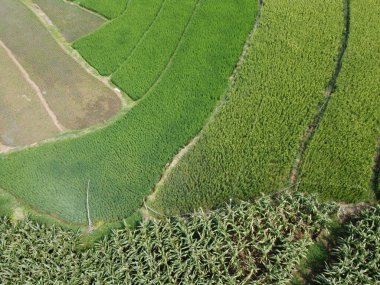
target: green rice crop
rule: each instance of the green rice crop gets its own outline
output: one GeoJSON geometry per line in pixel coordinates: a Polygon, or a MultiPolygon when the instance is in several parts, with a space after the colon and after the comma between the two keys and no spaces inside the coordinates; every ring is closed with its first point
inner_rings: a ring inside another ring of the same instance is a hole
{"type": "Polygon", "coordinates": [[[380,12],[379,2],[375,0],[350,0],[351,11],[350,20],[351,26],[347,51],[343,63],[343,67],[337,83],[337,88],[331,99],[322,121],[318,128],[314,138],[306,152],[304,165],[301,180],[301,189],[308,191],[318,191],[325,198],[354,202],[373,199],[375,195],[371,188],[371,180],[377,143],[380,133],[380,48],[380,22],[378,16],[380,12]]]}
{"type": "Polygon", "coordinates": [[[323,272],[316,277],[316,283],[326,285],[364,284],[379,284],[380,280],[380,205],[368,209],[352,218],[347,224],[343,226],[342,235],[333,249],[329,260],[323,272]]]}
{"type": "Polygon", "coordinates": [[[181,1],[173,0],[166,0],[163,7],[160,15],[156,22],[148,32],[140,43],[129,56],[128,58],[112,76],[112,81],[132,98],[136,100],[141,98],[155,82],[166,65],[178,45],[183,34],[193,18],[196,11],[198,0],[185,0],[181,1]]]}
{"type": "Polygon", "coordinates": [[[80,39],[73,44],[73,47],[78,50],[83,57],[102,75],[109,75],[117,69],[128,57],[144,33],[155,20],[163,4],[164,0],[138,0],[140,1],[131,0],[125,13],[86,37],[80,39]]]}
{"type": "Polygon", "coordinates": [[[243,202],[232,205],[228,204],[225,208],[206,213],[199,211],[189,218],[181,217],[173,217],[160,221],[144,221],[137,229],[132,231],[127,228],[116,230],[92,248],[79,251],[80,238],[78,234],[55,227],[49,227],[29,221],[20,222],[13,224],[6,218],[0,218],[0,279],[2,284],[147,284],[227,284],[288,284],[301,259],[306,255],[307,249],[313,242],[313,238],[330,222],[329,214],[336,210],[333,205],[319,203],[314,197],[293,193],[282,193],[272,196],[264,196],[256,200],[254,204],[243,202]]]}
{"type": "Polygon", "coordinates": [[[73,1],[86,8],[100,14],[109,19],[115,18],[122,14],[125,10],[129,2],[133,0],[101,0],[103,1],[96,0],[71,0],[69,1],[73,1]]]}
{"type": "Polygon", "coordinates": [[[220,112],[203,133],[198,143],[183,158],[170,175],[162,187],[158,189],[153,203],[154,207],[169,212],[187,212],[200,206],[205,207],[223,203],[230,198],[245,199],[256,195],[261,192],[267,192],[289,186],[289,175],[299,148],[299,142],[318,108],[318,104],[324,97],[326,87],[334,71],[336,57],[339,52],[344,25],[343,2],[323,0],[309,1],[305,0],[287,1],[265,1],[259,27],[253,37],[247,56],[239,73],[237,80],[220,112]]]}
{"type": "Polygon", "coordinates": [[[122,218],[129,215],[142,206],[143,200],[158,180],[166,164],[182,146],[186,144],[201,128],[214,108],[216,103],[228,87],[228,79],[232,72],[253,22],[258,4],[250,0],[207,1],[200,0],[198,9],[175,52],[163,71],[154,87],[135,107],[109,126],[88,134],[79,138],[63,140],[0,156],[0,187],[31,206],[45,213],[49,213],[71,222],[86,223],[86,186],[90,179],[90,212],[94,221],[122,218]]]}

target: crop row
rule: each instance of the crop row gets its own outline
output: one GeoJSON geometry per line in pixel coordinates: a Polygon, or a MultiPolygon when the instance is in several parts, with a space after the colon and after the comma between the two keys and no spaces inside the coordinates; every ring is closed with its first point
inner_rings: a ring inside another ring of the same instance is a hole
{"type": "Polygon", "coordinates": [[[253,37],[251,45],[234,87],[228,96],[228,100],[214,121],[203,133],[199,142],[183,159],[170,175],[164,186],[158,189],[153,207],[167,212],[186,212],[201,206],[206,207],[224,202],[230,198],[238,198],[245,199],[256,195],[261,192],[266,192],[287,187],[290,172],[298,151],[300,141],[318,107],[318,103],[324,98],[325,88],[330,80],[336,64],[335,59],[339,51],[344,26],[343,3],[339,1],[318,0],[314,1],[299,0],[295,1],[272,1],[266,0],[264,6],[259,27],[253,37]]]}
{"type": "Polygon", "coordinates": [[[107,127],[79,138],[60,141],[1,156],[0,161],[0,187],[10,192],[32,206],[44,212],[51,213],[69,221],[85,223],[86,219],[86,193],[87,183],[90,179],[89,199],[90,214],[94,220],[108,220],[128,216],[141,206],[144,198],[158,180],[166,164],[182,146],[186,144],[202,127],[218,100],[228,87],[228,79],[239,56],[241,49],[252,26],[257,4],[250,0],[206,1],[200,0],[198,9],[174,54],[170,64],[166,69],[153,89],[131,110],[111,125],[107,127]]]}
{"type": "Polygon", "coordinates": [[[92,248],[79,251],[80,240],[78,234],[57,228],[36,224],[30,221],[25,221],[13,224],[6,218],[0,218],[0,279],[2,284],[184,284],[288,284],[301,259],[305,257],[309,245],[313,243],[313,237],[330,222],[329,214],[336,210],[334,206],[320,203],[314,197],[291,193],[283,193],[272,196],[263,196],[252,204],[244,202],[207,213],[200,211],[189,218],[175,217],[161,221],[145,221],[135,230],[124,229],[116,230],[92,248]]]}
{"type": "Polygon", "coordinates": [[[326,198],[347,201],[357,201],[373,199],[375,195],[371,188],[371,179],[373,172],[374,160],[378,138],[380,134],[380,102],[379,98],[380,90],[380,48],[380,39],[379,35],[380,25],[378,18],[380,7],[377,1],[373,0],[360,1],[351,0],[351,14],[350,19],[351,25],[349,43],[343,63],[343,67],[337,83],[337,89],[332,98],[316,133],[305,155],[305,160],[301,178],[301,188],[306,191],[318,191],[326,198]]]}

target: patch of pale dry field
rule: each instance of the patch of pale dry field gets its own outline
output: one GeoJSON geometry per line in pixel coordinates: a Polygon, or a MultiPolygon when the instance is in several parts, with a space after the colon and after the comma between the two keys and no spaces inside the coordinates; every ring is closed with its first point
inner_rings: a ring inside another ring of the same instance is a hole
{"type": "MultiPolygon", "coordinates": [[[[121,109],[122,103],[119,97],[109,87],[89,73],[67,53],[62,49],[35,14],[25,5],[17,0],[0,0],[0,40],[7,46],[34,83],[38,86],[44,99],[60,123],[67,129],[76,130],[103,123],[112,117],[121,109]]],[[[1,108],[5,108],[5,103],[1,103],[1,108]]],[[[10,85],[9,80],[4,81],[10,85]]],[[[33,122],[33,116],[29,120],[33,122]]]]}
{"type": "Polygon", "coordinates": [[[23,74],[11,58],[4,47],[0,43],[0,135],[0,152],[7,151],[10,146],[15,146],[26,145],[46,139],[57,134],[59,131],[51,119],[41,103],[35,91],[29,82],[25,79],[23,74]]]}

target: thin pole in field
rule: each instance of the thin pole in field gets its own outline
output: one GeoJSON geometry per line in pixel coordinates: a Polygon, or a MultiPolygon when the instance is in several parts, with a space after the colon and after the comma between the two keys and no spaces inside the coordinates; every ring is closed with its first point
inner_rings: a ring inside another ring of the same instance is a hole
{"type": "Polygon", "coordinates": [[[88,181],[86,195],[86,206],[87,210],[88,226],[88,231],[90,234],[93,230],[92,222],[90,216],[89,198],[90,181],[89,179],[88,181]]]}

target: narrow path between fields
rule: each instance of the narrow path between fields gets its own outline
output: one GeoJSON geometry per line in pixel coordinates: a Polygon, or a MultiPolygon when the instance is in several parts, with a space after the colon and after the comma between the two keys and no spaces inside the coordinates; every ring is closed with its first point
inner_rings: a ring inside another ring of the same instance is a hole
{"type": "Polygon", "coordinates": [[[32,88],[36,93],[42,104],[44,108],[55,125],[60,132],[64,131],[65,129],[61,123],[60,123],[55,114],[50,108],[46,100],[45,99],[43,94],[37,84],[32,80],[27,72],[19,62],[10,49],[0,40],[0,46],[5,50],[7,54],[14,63],[21,73],[25,80],[29,83],[32,88]]]}
{"type": "MultiPolygon", "coordinates": [[[[226,96],[229,92],[228,90],[226,94],[225,94],[204,125],[201,131],[184,147],[176,154],[172,161],[168,163],[164,171],[156,185],[153,188],[150,195],[145,198],[144,203],[144,208],[150,211],[155,212],[155,211],[146,205],[145,201],[153,201],[155,198],[156,190],[163,185],[173,170],[178,164],[181,160],[197,143],[209,126],[215,119],[226,102],[226,96]]],[[[258,0],[258,10],[257,15],[254,21],[252,30],[248,36],[238,61],[230,78],[230,85],[229,90],[233,89],[236,83],[237,78],[244,62],[247,56],[248,52],[253,40],[255,33],[259,26],[263,7],[263,0],[258,0]]]]}
{"type": "Polygon", "coordinates": [[[319,103],[319,108],[312,121],[309,125],[300,143],[299,150],[297,156],[290,174],[290,178],[289,183],[298,187],[300,178],[300,173],[304,159],[305,152],[309,144],[313,138],[328,106],[328,104],[335,90],[338,77],[342,68],[343,60],[344,55],[347,48],[348,44],[350,29],[350,0],[344,0],[344,9],[343,13],[344,19],[344,28],[342,36],[340,51],[339,50],[338,58],[334,72],[327,86],[323,100],[319,103]]]}

